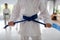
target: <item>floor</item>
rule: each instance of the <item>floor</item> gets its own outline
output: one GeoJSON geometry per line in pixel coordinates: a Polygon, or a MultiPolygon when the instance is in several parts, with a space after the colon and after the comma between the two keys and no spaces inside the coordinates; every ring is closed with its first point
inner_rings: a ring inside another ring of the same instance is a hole
{"type": "MultiPolygon", "coordinates": [[[[4,25],[4,20],[0,20],[0,40],[20,40],[20,36],[18,32],[20,30],[18,28],[20,27],[16,28],[16,26],[20,25],[18,24],[16,24],[15,27],[12,27],[11,31],[8,27],[7,31],[8,30],[7,32],[5,29],[2,28],[6,25],[4,25]]],[[[53,28],[46,28],[42,25],[39,26],[41,26],[40,29],[41,27],[41,32],[42,40],[60,40],[60,31],[57,30],[53,28]]]]}

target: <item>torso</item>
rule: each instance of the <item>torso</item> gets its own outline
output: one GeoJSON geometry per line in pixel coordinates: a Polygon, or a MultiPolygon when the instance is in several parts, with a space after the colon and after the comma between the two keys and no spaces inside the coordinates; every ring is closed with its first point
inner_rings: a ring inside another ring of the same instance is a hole
{"type": "Polygon", "coordinates": [[[23,9],[24,10],[22,14],[28,16],[30,16],[35,14],[40,10],[38,8],[39,4],[39,0],[20,0],[20,5],[21,9],[23,9]]]}
{"type": "Polygon", "coordinates": [[[10,13],[10,10],[8,9],[4,9],[3,12],[5,14],[10,13]]]}

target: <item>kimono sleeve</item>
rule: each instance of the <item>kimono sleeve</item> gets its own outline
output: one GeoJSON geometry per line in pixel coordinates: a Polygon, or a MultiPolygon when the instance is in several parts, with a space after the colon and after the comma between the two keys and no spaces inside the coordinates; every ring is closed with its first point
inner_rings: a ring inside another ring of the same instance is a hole
{"type": "Polygon", "coordinates": [[[49,23],[52,24],[52,22],[50,18],[50,16],[47,10],[47,0],[40,0],[39,9],[41,12],[39,15],[39,18],[43,19],[45,23],[49,23]]]}

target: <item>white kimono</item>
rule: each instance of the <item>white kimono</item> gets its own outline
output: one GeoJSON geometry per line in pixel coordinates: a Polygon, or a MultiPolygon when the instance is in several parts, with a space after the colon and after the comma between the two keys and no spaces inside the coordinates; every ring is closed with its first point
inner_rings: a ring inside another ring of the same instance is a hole
{"type": "MultiPolygon", "coordinates": [[[[44,19],[45,24],[46,23],[52,23],[48,20],[50,20],[49,15],[47,9],[47,0],[18,0],[17,4],[14,6],[14,9],[11,16],[10,21],[16,21],[18,17],[19,18],[21,19],[19,20],[23,20],[23,15],[27,16],[31,16],[38,13],[40,10],[41,13],[36,20],[39,20],[42,16],[43,18],[41,19],[44,19]]],[[[40,28],[38,27],[40,27],[38,23],[31,21],[27,22],[29,21],[24,22],[20,23],[20,31],[21,35],[26,36],[40,36],[41,35],[40,28]]]]}
{"type": "Polygon", "coordinates": [[[6,26],[7,24],[8,19],[9,21],[10,15],[10,11],[7,7],[7,9],[3,9],[3,13],[5,24],[6,26]]]}

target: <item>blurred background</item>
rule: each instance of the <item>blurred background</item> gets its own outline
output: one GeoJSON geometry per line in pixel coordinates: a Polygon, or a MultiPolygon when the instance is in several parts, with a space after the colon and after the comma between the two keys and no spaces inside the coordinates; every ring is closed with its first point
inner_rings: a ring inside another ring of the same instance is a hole
{"type": "MultiPolygon", "coordinates": [[[[5,20],[3,15],[4,3],[7,3],[8,5],[8,7],[10,11],[10,15],[11,15],[13,8],[14,5],[16,4],[17,0],[0,0],[0,40],[20,40],[19,29],[19,24],[16,24],[14,28],[13,26],[10,30],[10,28],[7,28],[7,30],[3,29],[3,28],[5,25],[4,19],[5,20]]],[[[57,30],[53,28],[46,28],[42,25],[40,25],[41,27],[40,26],[41,30],[42,40],[60,40],[60,31],[57,30]]],[[[47,5],[47,9],[50,15],[55,16],[54,13],[58,14],[57,15],[57,17],[56,15],[57,19],[55,18],[53,21],[56,19],[57,20],[59,21],[55,21],[59,24],[60,24],[60,18],[59,20],[60,16],[60,0],[48,0],[47,5]]],[[[43,22],[42,19],[41,22],[43,22]]]]}

